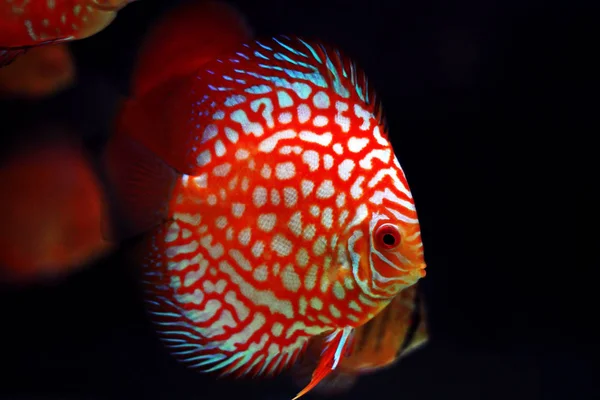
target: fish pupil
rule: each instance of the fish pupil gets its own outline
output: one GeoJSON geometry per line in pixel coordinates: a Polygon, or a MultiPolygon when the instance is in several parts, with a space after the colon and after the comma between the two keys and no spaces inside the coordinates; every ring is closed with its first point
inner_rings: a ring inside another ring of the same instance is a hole
{"type": "Polygon", "coordinates": [[[394,235],[390,233],[385,233],[383,236],[383,243],[388,246],[394,246],[396,243],[396,239],[394,235]]]}
{"type": "Polygon", "coordinates": [[[390,224],[386,224],[379,227],[377,231],[377,237],[378,243],[382,246],[387,250],[391,250],[400,244],[400,234],[397,229],[397,228],[390,224]]]}

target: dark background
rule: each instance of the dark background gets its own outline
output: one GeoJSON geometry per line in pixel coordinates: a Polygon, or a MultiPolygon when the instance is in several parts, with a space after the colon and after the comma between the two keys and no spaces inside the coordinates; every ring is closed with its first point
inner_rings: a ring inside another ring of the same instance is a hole
{"type": "MultiPolygon", "coordinates": [[[[576,235],[557,226],[575,210],[569,206],[573,183],[560,177],[567,163],[563,152],[552,153],[549,146],[558,137],[563,146],[576,130],[573,103],[582,97],[569,91],[576,81],[587,83],[578,51],[593,53],[598,46],[586,44],[592,35],[585,23],[591,21],[590,7],[552,7],[529,1],[493,1],[303,0],[230,1],[241,9],[259,36],[288,32],[333,42],[359,62],[382,98],[392,141],[410,183],[420,217],[428,267],[423,286],[429,311],[430,344],[391,369],[363,378],[345,398],[383,397],[405,399],[571,399],[600,398],[594,379],[598,371],[592,357],[596,337],[590,328],[598,309],[591,307],[582,267],[569,240],[576,235]],[[564,263],[557,254],[566,248],[569,254],[564,263]]],[[[5,288],[0,293],[0,398],[157,399],[200,399],[204,398],[291,399],[297,390],[284,379],[233,382],[191,372],[178,365],[163,350],[145,316],[136,283],[121,250],[60,283],[23,289],[5,288]]],[[[130,70],[143,33],[162,12],[178,2],[142,0],[121,10],[116,21],[97,36],[71,44],[79,67],[79,85],[55,98],[33,103],[3,102],[0,114],[5,130],[3,153],[7,153],[26,125],[66,120],[80,129],[89,148],[97,152],[105,141],[118,96],[126,95],[130,70]]]]}

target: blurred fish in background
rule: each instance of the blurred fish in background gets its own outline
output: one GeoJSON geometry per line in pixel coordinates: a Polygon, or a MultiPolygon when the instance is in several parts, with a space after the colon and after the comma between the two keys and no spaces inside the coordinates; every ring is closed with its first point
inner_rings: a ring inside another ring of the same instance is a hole
{"type": "MultiPolygon", "coordinates": [[[[425,345],[429,339],[424,303],[418,290],[418,283],[400,292],[389,305],[370,321],[355,330],[347,355],[340,362],[339,366],[319,383],[313,390],[318,394],[326,396],[342,394],[353,388],[360,376],[365,374],[369,374],[394,365],[400,359],[425,345]]],[[[297,387],[304,387],[310,380],[313,371],[325,346],[325,337],[321,336],[312,340],[309,344],[307,350],[291,370],[290,374],[297,387]]]]}
{"type": "Polygon", "coordinates": [[[103,126],[97,119],[110,117],[103,110],[107,99],[88,84],[78,88],[78,69],[68,41],[88,37],[102,30],[115,19],[117,11],[132,1],[127,0],[93,1],[65,0],[11,1],[0,1],[0,100],[2,104],[3,135],[0,165],[0,182],[4,191],[0,201],[3,211],[0,216],[0,284],[25,285],[59,280],[93,262],[115,247],[102,239],[100,225],[102,210],[106,202],[98,171],[94,166],[93,150],[86,148],[94,129],[103,126]],[[11,63],[2,65],[2,57],[11,58],[11,63]]]}
{"type": "Polygon", "coordinates": [[[136,0],[33,0],[29,1],[17,0],[0,0],[0,67],[10,64],[21,55],[33,47],[87,38],[106,28],[115,18],[119,9],[136,0]]]}
{"type": "Polygon", "coordinates": [[[14,284],[24,284],[60,278],[105,254],[111,249],[111,245],[102,239],[100,225],[104,200],[100,182],[84,149],[73,139],[64,134],[65,127],[39,128],[47,131],[50,140],[40,140],[36,143],[22,146],[0,164],[0,186],[4,189],[0,200],[0,282],[14,284]]]}
{"type": "Polygon", "coordinates": [[[73,57],[67,44],[57,44],[33,48],[10,64],[0,69],[0,98],[37,99],[53,95],[70,87],[76,82],[76,69],[73,57]]]}

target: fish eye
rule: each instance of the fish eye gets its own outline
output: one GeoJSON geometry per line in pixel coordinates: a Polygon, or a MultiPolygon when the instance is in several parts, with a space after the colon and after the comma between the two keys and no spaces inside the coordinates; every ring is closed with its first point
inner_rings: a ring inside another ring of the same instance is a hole
{"type": "Polygon", "coordinates": [[[376,229],[376,237],[378,244],[386,250],[390,250],[396,248],[400,244],[401,240],[400,232],[397,227],[391,224],[385,224],[376,229]]]}

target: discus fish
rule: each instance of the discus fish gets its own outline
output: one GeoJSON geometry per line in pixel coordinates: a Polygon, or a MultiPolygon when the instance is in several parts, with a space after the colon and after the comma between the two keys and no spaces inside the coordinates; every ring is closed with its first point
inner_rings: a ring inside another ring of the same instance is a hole
{"type": "MultiPolygon", "coordinates": [[[[411,286],[426,274],[417,212],[406,178],[387,137],[381,106],[365,75],[353,61],[331,46],[301,38],[284,36],[219,45],[220,38],[233,27],[222,20],[233,11],[193,5],[178,20],[158,27],[165,45],[191,39],[174,34],[194,32],[195,42],[189,52],[197,64],[165,61],[151,66],[161,78],[133,89],[134,97],[125,102],[106,153],[107,172],[127,223],[128,235],[143,233],[146,246],[140,254],[149,306],[162,336],[176,357],[193,368],[241,376],[273,374],[292,364],[311,338],[328,333],[326,348],[308,386],[295,397],[303,395],[339,364],[352,332],[378,314],[403,289],[411,286]]],[[[146,59],[162,59],[163,49],[157,45],[146,59]]]]}
{"type": "MultiPolygon", "coordinates": [[[[348,352],[340,362],[338,368],[326,377],[313,389],[323,394],[337,394],[349,390],[356,382],[360,375],[374,372],[390,366],[413,351],[425,345],[429,338],[426,322],[425,308],[422,300],[417,293],[417,284],[400,292],[388,306],[367,323],[355,329],[348,352]]],[[[302,356],[300,361],[291,370],[294,379],[301,387],[310,380],[310,375],[314,369],[325,343],[322,336],[311,340],[306,351],[302,356]]]]}
{"type": "Polygon", "coordinates": [[[108,26],[114,19],[118,11],[135,0],[0,0],[0,67],[10,63],[20,54],[35,46],[81,39],[94,35],[108,26]]]}
{"type": "Polygon", "coordinates": [[[64,43],[33,48],[10,65],[0,69],[0,98],[25,98],[32,99],[41,98],[55,94],[70,87],[75,82],[76,70],[74,61],[68,45],[64,43]]]}
{"type": "Polygon", "coordinates": [[[82,147],[70,140],[53,137],[51,142],[29,143],[27,147],[16,152],[0,166],[0,184],[4,188],[0,199],[0,282],[15,284],[25,284],[46,279],[56,279],[62,277],[110,251],[112,244],[102,238],[101,223],[102,208],[105,202],[102,188],[82,147]]]}

